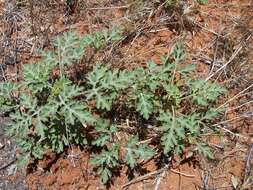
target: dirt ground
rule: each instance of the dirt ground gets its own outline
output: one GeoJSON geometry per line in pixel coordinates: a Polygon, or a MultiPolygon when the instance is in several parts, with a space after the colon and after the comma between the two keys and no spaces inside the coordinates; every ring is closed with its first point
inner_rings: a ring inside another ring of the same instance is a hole
{"type": "Polygon", "coordinates": [[[27,189],[36,190],[93,190],[97,189],[162,190],[230,190],[237,189],[248,190],[253,189],[253,68],[253,0],[208,0],[208,4],[200,4],[193,0],[183,1],[178,5],[167,7],[163,1],[127,0],[123,1],[107,0],[79,0],[71,10],[67,10],[64,1],[49,0],[41,1],[34,0],[20,1],[0,1],[0,30],[1,34],[0,49],[0,80],[18,80],[22,78],[22,73],[20,65],[34,62],[39,56],[39,49],[49,47],[54,37],[66,31],[73,29],[83,34],[91,32],[101,28],[109,28],[115,26],[123,26],[125,39],[114,44],[101,55],[97,55],[97,59],[116,67],[131,68],[141,64],[147,60],[153,60],[160,63],[160,55],[168,54],[175,41],[180,40],[187,46],[186,62],[197,65],[196,77],[209,79],[225,85],[228,89],[228,93],[219,101],[220,105],[224,104],[226,108],[224,117],[213,126],[225,134],[221,136],[209,136],[208,141],[215,151],[215,159],[210,161],[202,157],[187,157],[187,150],[185,157],[174,157],[169,169],[158,168],[153,159],[144,164],[142,171],[137,175],[129,179],[126,168],[122,168],[120,175],[114,177],[113,183],[106,187],[101,184],[92,167],[89,163],[89,155],[79,147],[72,148],[59,155],[49,152],[44,159],[36,162],[26,169],[17,170],[15,165],[16,153],[15,142],[3,135],[5,116],[0,114],[0,190],[23,190],[27,189]]]}

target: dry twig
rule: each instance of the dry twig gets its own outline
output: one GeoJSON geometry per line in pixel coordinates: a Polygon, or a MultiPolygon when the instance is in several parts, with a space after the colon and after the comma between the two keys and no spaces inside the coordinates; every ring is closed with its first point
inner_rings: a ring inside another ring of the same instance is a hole
{"type": "Polygon", "coordinates": [[[108,7],[98,7],[90,8],[86,8],[86,10],[104,10],[119,9],[126,9],[130,7],[133,3],[130,3],[132,4],[122,6],[118,6],[108,7]]]}
{"type": "Polygon", "coordinates": [[[248,180],[247,179],[251,174],[250,175],[251,171],[251,163],[250,163],[251,161],[253,148],[253,144],[250,144],[248,148],[248,152],[247,154],[245,168],[245,172],[244,181],[248,180]]]}
{"type": "Polygon", "coordinates": [[[14,159],[9,162],[0,167],[0,170],[2,170],[8,167],[13,164],[16,160],[17,159],[14,159]]]}
{"type": "Polygon", "coordinates": [[[195,175],[187,174],[173,169],[170,169],[171,172],[178,174],[182,176],[191,178],[195,177],[195,175]]]}
{"type": "MultiPolygon", "coordinates": [[[[207,81],[209,80],[218,73],[229,65],[236,57],[242,49],[243,48],[243,44],[241,41],[241,43],[237,49],[235,51],[227,62],[215,72],[207,77],[206,80],[207,81]]],[[[245,41],[249,41],[249,40],[252,36],[251,32],[250,34],[246,39],[245,41]]]]}
{"type": "Polygon", "coordinates": [[[137,183],[141,181],[146,180],[167,170],[168,169],[165,165],[165,167],[160,169],[153,172],[151,172],[147,174],[134,179],[122,186],[122,189],[124,189],[133,184],[137,183]]]}

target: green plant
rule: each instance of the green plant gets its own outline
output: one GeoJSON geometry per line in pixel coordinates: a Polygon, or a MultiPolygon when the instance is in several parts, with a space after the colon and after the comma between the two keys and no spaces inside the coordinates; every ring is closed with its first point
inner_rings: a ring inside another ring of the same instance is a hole
{"type": "Polygon", "coordinates": [[[113,175],[112,170],[124,164],[131,169],[156,154],[181,154],[184,147],[191,147],[193,153],[199,153],[211,158],[213,157],[210,149],[202,136],[209,129],[207,124],[219,114],[219,110],[213,108],[212,103],[219,95],[225,92],[224,88],[219,85],[192,78],[191,73],[195,69],[193,65],[183,64],[184,52],[182,44],[178,43],[172,48],[171,57],[162,57],[163,64],[159,65],[152,61],[148,61],[144,66],[130,70],[113,68],[101,63],[95,64],[91,70],[86,70],[83,81],[73,82],[65,71],[71,68],[77,60],[84,56],[86,47],[92,47],[98,50],[104,47],[110,42],[121,38],[121,29],[105,30],[84,36],[80,36],[73,32],[68,32],[56,39],[54,43],[55,51],[49,51],[43,52],[44,58],[37,63],[24,65],[24,80],[17,83],[10,82],[1,84],[0,99],[2,105],[9,109],[11,121],[7,130],[8,134],[15,137],[20,150],[19,160],[22,165],[32,158],[41,159],[46,150],[51,149],[58,153],[63,152],[65,147],[72,145],[79,145],[93,148],[91,163],[96,167],[103,183],[107,183],[113,175]],[[122,125],[128,118],[132,118],[132,131],[126,130],[122,125]],[[60,74],[54,78],[51,77],[52,70],[57,67],[60,69],[60,74]],[[157,139],[158,144],[150,144],[153,138],[157,139]],[[147,124],[154,127],[147,128],[147,124]],[[151,141],[147,140],[151,135],[151,141]],[[14,91],[17,95],[13,96],[14,91]],[[120,139],[117,134],[121,135],[120,139]]]}

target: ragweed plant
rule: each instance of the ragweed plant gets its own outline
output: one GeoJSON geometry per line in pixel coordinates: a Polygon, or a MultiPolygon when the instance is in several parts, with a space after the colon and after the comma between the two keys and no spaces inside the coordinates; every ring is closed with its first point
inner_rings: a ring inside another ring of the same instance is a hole
{"type": "Polygon", "coordinates": [[[89,147],[93,149],[91,162],[94,166],[103,183],[107,183],[113,176],[112,170],[123,164],[133,169],[139,164],[157,154],[171,155],[176,154],[181,154],[185,147],[191,147],[193,153],[202,154],[209,158],[213,157],[211,150],[202,136],[209,130],[208,124],[219,114],[220,110],[215,109],[212,104],[225,90],[222,86],[199,79],[191,77],[195,69],[194,65],[183,63],[185,53],[182,45],[176,44],[171,52],[170,57],[162,57],[163,64],[157,64],[152,61],[148,61],[142,66],[131,70],[112,68],[102,63],[95,63],[92,69],[85,72],[82,81],[73,82],[66,72],[66,68],[70,68],[85,55],[86,47],[92,47],[98,50],[104,47],[113,41],[121,39],[121,29],[105,30],[84,36],[80,36],[73,32],[68,32],[56,38],[54,42],[54,50],[42,52],[43,59],[36,63],[23,65],[24,80],[17,83],[8,82],[1,84],[0,99],[1,103],[8,111],[11,121],[7,128],[7,134],[15,138],[20,150],[19,160],[20,164],[26,163],[32,158],[41,159],[46,150],[50,149],[58,153],[63,152],[65,147],[72,145],[79,145],[85,147],[89,147]],[[129,117],[133,118],[130,131],[121,126],[129,117]],[[56,66],[61,70],[59,76],[51,78],[52,72],[56,66]],[[156,138],[156,144],[152,143],[152,138],[156,138]],[[123,131],[124,135],[120,139],[119,136],[123,131]]]}

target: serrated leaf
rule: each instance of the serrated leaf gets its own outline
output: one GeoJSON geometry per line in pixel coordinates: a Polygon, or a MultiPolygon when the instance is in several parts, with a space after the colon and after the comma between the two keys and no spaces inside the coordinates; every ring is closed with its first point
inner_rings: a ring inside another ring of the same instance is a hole
{"type": "Polygon", "coordinates": [[[137,111],[146,119],[148,119],[150,114],[153,112],[153,106],[152,101],[153,95],[151,93],[143,92],[145,93],[141,93],[138,98],[137,103],[137,111]]]}
{"type": "Polygon", "coordinates": [[[63,66],[66,65],[70,65],[74,63],[74,61],[75,61],[81,58],[84,53],[84,48],[86,44],[82,44],[79,42],[81,42],[80,38],[75,32],[71,31],[70,32],[66,32],[62,35],[57,37],[55,41],[54,42],[54,46],[57,48],[56,55],[55,55],[58,59],[59,64],[63,66]]]}
{"type": "Polygon", "coordinates": [[[50,86],[48,81],[49,75],[53,67],[50,65],[46,63],[42,62],[37,62],[39,63],[31,64],[24,64],[23,67],[24,77],[24,81],[22,81],[22,84],[29,88],[35,93],[42,91],[43,88],[47,88],[50,86]]]}
{"type": "Polygon", "coordinates": [[[110,136],[105,134],[101,135],[99,137],[92,141],[92,145],[100,146],[104,146],[106,143],[106,141],[107,143],[110,138],[110,136]]]}
{"type": "Polygon", "coordinates": [[[185,127],[184,128],[189,130],[191,134],[196,135],[200,132],[199,129],[199,125],[200,121],[199,114],[195,114],[197,113],[187,116],[183,117],[180,117],[176,120],[180,123],[181,127],[185,127]]]}
{"type": "Polygon", "coordinates": [[[44,151],[41,146],[38,145],[38,146],[33,147],[32,151],[32,155],[36,158],[41,159],[43,158],[44,151]]]}
{"type": "Polygon", "coordinates": [[[164,153],[166,154],[172,150],[174,146],[178,145],[178,142],[185,137],[185,132],[184,128],[179,125],[179,123],[174,116],[170,115],[172,114],[168,112],[166,113],[161,113],[158,119],[160,122],[161,120],[161,129],[163,132],[163,134],[161,138],[161,143],[164,147],[164,153]]]}
{"type": "Polygon", "coordinates": [[[129,73],[125,71],[120,71],[117,69],[109,70],[109,68],[105,66],[98,64],[96,64],[93,68],[93,72],[89,73],[87,79],[88,79],[88,83],[92,88],[86,91],[87,99],[89,100],[93,98],[95,98],[96,102],[96,107],[99,109],[105,109],[109,111],[111,108],[113,100],[117,97],[117,93],[121,90],[128,87],[131,82],[131,81],[129,77],[134,77],[130,75],[129,74],[129,73]]]}
{"type": "Polygon", "coordinates": [[[183,66],[179,71],[181,74],[187,74],[195,69],[195,65],[191,64],[187,64],[183,66]]]}
{"type": "Polygon", "coordinates": [[[203,120],[207,120],[211,121],[212,120],[217,116],[225,110],[220,108],[219,109],[211,108],[209,109],[208,110],[204,115],[202,119],[203,120]]]}
{"type": "Polygon", "coordinates": [[[18,167],[24,166],[28,164],[29,162],[30,157],[29,154],[21,154],[23,155],[19,155],[17,159],[17,163],[16,161],[18,167]]]}
{"type": "Polygon", "coordinates": [[[179,104],[181,100],[180,101],[181,94],[180,90],[176,85],[170,84],[163,84],[164,88],[168,94],[171,100],[172,99],[176,104],[177,105],[179,104]]]}
{"type": "Polygon", "coordinates": [[[200,105],[207,106],[209,101],[215,101],[218,96],[226,91],[227,90],[223,87],[217,84],[215,84],[202,80],[194,80],[196,81],[191,81],[189,85],[191,90],[192,98],[193,96],[193,101],[197,102],[200,105]]]}
{"type": "Polygon", "coordinates": [[[118,165],[118,158],[119,144],[114,144],[107,150],[103,150],[100,154],[94,155],[92,156],[91,163],[94,165],[104,165],[104,164],[109,167],[114,167],[118,165]]]}
{"type": "Polygon", "coordinates": [[[98,169],[98,173],[100,176],[101,181],[104,185],[105,184],[108,182],[112,175],[111,171],[107,168],[105,167],[101,167],[98,169]]]}
{"type": "Polygon", "coordinates": [[[108,31],[107,33],[109,33],[109,37],[107,41],[112,40],[113,41],[117,41],[122,39],[123,28],[121,27],[114,27],[113,29],[108,31]]]}
{"type": "Polygon", "coordinates": [[[174,59],[175,61],[175,63],[177,63],[181,60],[182,60],[185,53],[184,54],[184,49],[182,43],[179,42],[175,44],[174,45],[171,50],[171,53],[170,53],[174,59]]]}
{"type": "Polygon", "coordinates": [[[138,162],[139,159],[147,160],[154,155],[154,153],[153,149],[148,146],[149,145],[143,144],[138,144],[139,142],[139,140],[137,136],[134,136],[127,141],[126,146],[126,154],[124,159],[127,164],[132,168],[134,168],[138,162]]]}
{"type": "Polygon", "coordinates": [[[45,136],[45,131],[46,127],[42,122],[40,119],[38,119],[35,126],[36,132],[38,135],[38,137],[39,135],[42,140],[45,136]]]}
{"type": "Polygon", "coordinates": [[[109,111],[111,109],[112,103],[112,97],[108,96],[102,96],[98,94],[97,93],[96,100],[96,107],[99,109],[105,109],[109,111]]]}
{"type": "Polygon", "coordinates": [[[204,156],[210,159],[214,159],[214,156],[211,149],[206,143],[202,142],[198,142],[196,143],[197,147],[197,151],[204,156]]]}

